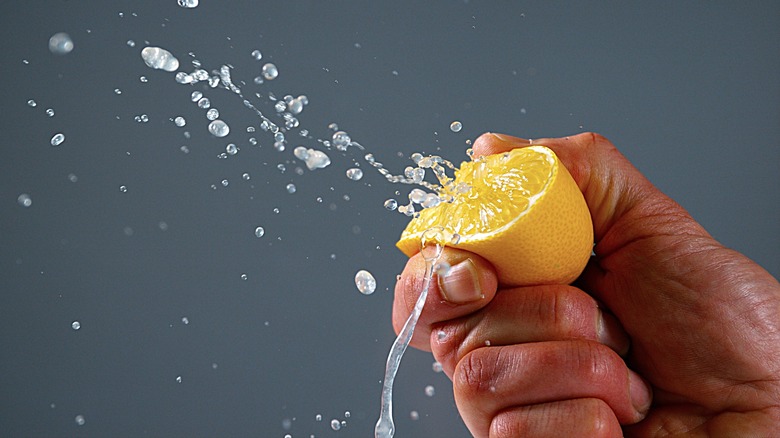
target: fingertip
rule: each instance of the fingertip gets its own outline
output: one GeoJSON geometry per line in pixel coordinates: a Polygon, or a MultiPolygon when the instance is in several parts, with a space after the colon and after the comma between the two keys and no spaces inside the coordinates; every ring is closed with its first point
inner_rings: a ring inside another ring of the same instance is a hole
{"type": "Polygon", "coordinates": [[[475,141],[472,147],[474,153],[474,157],[478,157],[483,156],[506,152],[519,147],[526,146],[530,144],[529,140],[502,134],[488,132],[479,136],[475,141]]]}

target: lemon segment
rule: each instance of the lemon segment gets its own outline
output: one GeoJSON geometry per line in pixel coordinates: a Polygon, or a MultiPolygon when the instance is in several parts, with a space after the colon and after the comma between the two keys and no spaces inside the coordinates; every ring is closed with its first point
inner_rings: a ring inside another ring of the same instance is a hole
{"type": "Polygon", "coordinates": [[[505,286],[518,286],[542,284],[568,284],[579,276],[591,255],[593,246],[593,228],[589,211],[582,194],[572,177],[552,150],[539,144],[462,163],[455,173],[455,182],[442,189],[441,197],[451,197],[451,202],[443,202],[435,207],[423,209],[418,216],[410,221],[396,245],[408,257],[420,251],[422,234],[430,228],[442,227],[448,235],[457,234],[460,239],[437,242],[444,245],[471,251],[487,259],[497,270],[499,282],[505,286]]]}

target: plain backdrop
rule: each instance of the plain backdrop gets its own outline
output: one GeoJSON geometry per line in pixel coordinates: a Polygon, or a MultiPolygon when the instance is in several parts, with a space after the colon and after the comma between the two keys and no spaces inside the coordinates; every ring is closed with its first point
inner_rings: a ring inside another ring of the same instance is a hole
{"type": "MultiPolygon", "coordinates": [[[[662,190],[686,207],[720,242],[750,256],[776,276],[780,275],[780,79],[780,5],[776,2],[691,1],[671,2],[282,1],[278,2],[204,0],[194,9],[179,8],[176,1],[82,1],[0,2],[1,71],[0,166],[0,436],[188,436],[292,437],[373,436],[385,358],[394,336],[390,322],[393,286],[406,260],[393,246],[407,219],[382,207],[386,198],[404,199],[410,187],[389,184],[362,159],[368,151],[394,173],[401,174],[412,152],[439,154],[459,163],[469,141],[488,130],[532,138],[595,131],[607,136],[662,190]],[[279,120],[269,96],[306,95],[309,100],[282,153],[274,149],[272,135],[260,129],[260,119],[234,92],[176,83],[174,74],[146,67],[139,54],[146,45],[169,49],[189,73],[195,59],[209,72],[227,64],[244,97],[272,120],[279,120]],[[294,146],[318,147],[332,134],[329,123],[336,123],[368,150],[330,151],[331,166],[311,172],[291,154],[294,146]],[[226,138],[209,135],[205,112],[189,98],[195,90],[203,92],[232,130],[226,138]],[[50,53],[47,40],[58,31],[70,34],[75,50],[63,56],[50,53]],[[378,291],[366,297],[355,289],[354,274],[362,268],[374,273],[378,291]],[[276,64],[280,76],[260,85],[253,83],[266,61],[276,64]],[[366,174],[359,182],[346,179],[345,170],[358,165],[366,174]],[[229,143],[237,145],[237,154],[219,158],[229,143]],[[49,139],[60,131],[66,138],[53,148],[49,139]],[[347,422],[339,432],[330,428],[331,419],[347,422]],[[448,128],[455,119],[464,125],[458,134],[448,128]],[[22,193],[31,197],[29,208],[17,202],[22,193]],[[172,123],[177,115],[187,119],[184,128],[172,123]]],[[[409,350],[396,382],[395,411],[398,437],[469,437],[457,413],[447,377],[433,371],[431,354],[409,350]]]]}

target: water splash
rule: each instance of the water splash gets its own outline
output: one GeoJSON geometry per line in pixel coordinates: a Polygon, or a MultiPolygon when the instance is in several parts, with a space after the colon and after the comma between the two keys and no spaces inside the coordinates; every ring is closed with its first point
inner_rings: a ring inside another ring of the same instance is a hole
{"type": "Polygon", "coordinates": [[[392,416],[392,394],[393,384],[403,355],[412,339],[416,325],[425,303],[434,272],[434,268],[441,257],[443,246],[438,242],[445,242],[449,240],[445,238],[446,232],[442,227],[434,227],[424,232],[421,241],[421,253],[425,261],[425,274],[423,288],[413,310],[395,341],[392,345],[387,360],[382,392],[380,416],[375,427],[375,438],[390,438],[394,437],[395,427],[392,416]]]}
{"type": "Polygon", "coordinates": [[[168,51],[159,47],[153,47],[149,46],[144,48],[141,52],[141,56],[147,66],[156,69],[161,69],[170,72],[176,71],[179,67],[179,62],[177,58],[168,51]]]}
{"type": "Polygon", "coordinates": [[[69,53],[74,49],[74,44],[70,36],[67,33],[61,32],[53,35],[49,40],[49,49],[53,54],[60,55],[64,55],[69,53]]]}

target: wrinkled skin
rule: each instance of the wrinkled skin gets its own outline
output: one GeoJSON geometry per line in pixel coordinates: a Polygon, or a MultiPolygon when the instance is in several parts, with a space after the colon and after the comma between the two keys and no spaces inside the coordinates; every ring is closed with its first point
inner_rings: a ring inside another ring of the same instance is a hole
{"type": "MultiPolygon", "coordinates": [[[[596,436],[722,436],[727,437],[780,436],[780,284],[769,273],[743,255],[720,245],[681,207],[658,190],[604,137],[588,133],[565,138],[533,140],[554,150],[571,173],[586,198],[594,223],[595,255],[575,285],[501,288],[490,264],[475,254],[446,247],[443,257],[454,267],[450,274],[433,283],[412,346],[431,351],[453,382],[456,405],[470,431],[475,437],[596,436]]],[[[393,325],[398,332],[413,307],[423,282],[424,263],[419,254],[410,259],[395,290],[393,325]]],[[[530,144],[526,139],[484,133],[473,146],[476,156],[503,152],[530,144]]]]}

